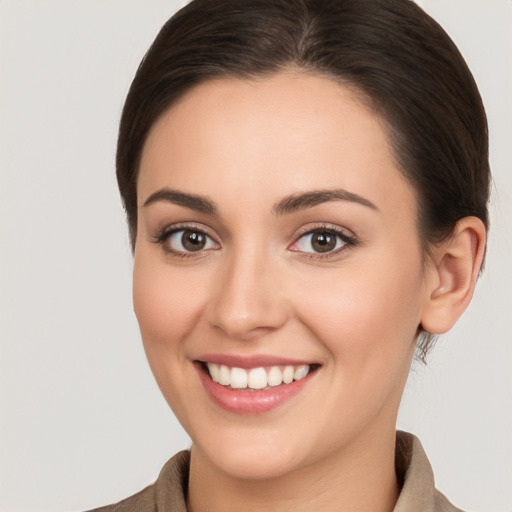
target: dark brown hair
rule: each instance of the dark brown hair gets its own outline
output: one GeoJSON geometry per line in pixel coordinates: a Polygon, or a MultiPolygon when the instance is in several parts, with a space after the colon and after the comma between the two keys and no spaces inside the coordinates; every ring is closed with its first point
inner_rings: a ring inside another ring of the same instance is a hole
{"type": "MultiPolygon", "coordinates": [[[[467,216],[477,216],[488,226],[487,204],[490,180],[487,123],[482,101],[472,75],[455,45],[441,27],[411,0],[194,0],[173,16],[163,27],[139,66],[125,102],[120,125],[117,152],[117,178],[129,225],[132,248],[135,243],[137,216],[136,181],[142,150],[149,131],[159,117],[175,102],[195,85],[210,79],[222,77],[254,78],[291,68],[326,76],[355,88],[376,113],[385,120],[398,165],[417,195],[419,229],[425,248],[448,237],[459,220],[467,216]]],[[[431,340],[428,336],[420,339],[420,349],[424,355],[431,340]]]]}

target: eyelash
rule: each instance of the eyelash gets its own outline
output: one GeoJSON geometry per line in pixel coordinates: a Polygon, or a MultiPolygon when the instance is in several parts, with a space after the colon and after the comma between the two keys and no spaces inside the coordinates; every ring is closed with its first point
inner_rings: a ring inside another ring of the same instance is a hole
{"type": "Polygon", "coordinates": [[[298,233],[294,238],[294,242],[289,247],[293,246],[308,235],[315,233],[322,232],[333,235],[341,241],[343,245],[337,249],[323,253],[315,252],[297,251],[295,252],[300,252],[302,257],[317,260],[329,259],[338,255],[338,254],[346,249],[356,246],[358,243],[356,236],[347,234],[346,231],[337,226],[323,223],[310,228],[306,228],[305,230],[298,233]]]}
{"type": "MultiPolygon", "coordinates": [[[[334,225],[321,224],[297,233],[294,237],[294,241],[288,246],[289,251],[301,253],[302,257],[310,259],[319,260],[327,259],[339,254],[343,250],[356,246],[358,242],[357,238],[353,235],[348,235],[345,231],[334,225]],[[298,244],[301,240],[307,236],[319,232],[323,232],[327,234],[332,235],[342,242],[342,246],[334,250],[328,251],[324,253],[312,251],[303,251],[290,249],[293,245],[298,244]]],[[[201,249],[197,251],[182,251],[173,249],[168,242],[171,236],[181,232],[188,231],[194,232],[205,236],[217,246],[221,246],[210,233],[203,227],[199,227],[193,224],[181,224],[166,228],[154,237],[154,242],[162,246],[164,252],[173,256],[181,258],[191,258],[203,256],[205,252],[218,249],[214,248],[201,249]]]]}
{"type": "Polygon", "coordinates": [[[220,245],[211,234],[203,227],[199,227],[193,224],[183,224],[181,225],[175,225],[165,228],[154,238],[154,242],[162,246],[163,251],[169,255],[181,258],[191,258],[198,257],[211,249],[203,249],[196,251],[181,251],[173,249],[168,242],[171,236],[181,232],[189,231],[200,234],[205,236],[215,244],[220,245]]]}

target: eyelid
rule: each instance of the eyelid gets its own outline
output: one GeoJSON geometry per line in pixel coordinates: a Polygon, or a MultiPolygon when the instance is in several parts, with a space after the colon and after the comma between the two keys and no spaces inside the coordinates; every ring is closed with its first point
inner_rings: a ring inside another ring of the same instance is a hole
{"type": "Polygon", "coordinates": [[[358,242],[356,235],[351,231],[338,225],[326,223],[318,223],[320,224],[313,225],[309,224],[300,228],[293,236],[293,242],[287,247],[290,251],[300,253],[302,257],[312,259],[323,259],[336,256],[337,255],[348,248],[355,246],[358,242]],[[341,239],[343,243],[343,246],[330,252],[320,253],[295,250],[291,249],[301,238],[319,231],[325,231],[333,233],[341,239]]]}
{"type": "MultiPolygon", "coordinates": [[[[339,225],[322,222],[317,224],[309,223],[297,230],[293,236],[293,240],[287,247],[290,251],[300,253],[304,258],[315,259],[322,259],[332,257],[338,254],[346,249],[356,245],[358,242],[356,235],[350,230],[339,225]],[[325,231],[333,233],[342,240],[343,246],[330,252],[320,253],[303,251],[291,249],[301,238],[318,231],[325,231]]],[[[208,227],[203,224],[191,221],[193,222],[179,222],[171,224],[159,229],[153,236],[153,242],[161,245],[165,252],[175,256],[184,257],[199,257],[212,250],[216,250],[221,248],[221,244],[217,235],[208,227]],[[191,251],[184,251],[174,250],[170,247],[165,246],[165,243],[172,234],[183,230],[188,230],[201,232],[213,241],[218,247],[199,250],[197,252],[191,251]]]]}
{"type": "Polygon", "coordinates": [[[197,257],[204,256],[205,253],[214,249],[208,249],[198,250],[197,252],[191,251],[181,251],[175,250],[168,246],[166,246],[166,242],[172,234],[181,231],[187,231],[185,230],[196,231],[202,233],[212,240],[217,246],[215,250],[221,247],[220,246],[219,237],[212,233],[212,230],[206,226],[202,224],[194,222],[180,222],[171,224],[157,230],[155,234],[152,237],[152,241],[157,244],[161,245],[163,250],[167,253],[171,255],[185,258],[190,257],[197,257]]]}
{"type": "Polygon", "coordinates": [[[356,238],[356,235],[349,229],[336,224],[333,224],[325,222],[320,222],[316,223],[308,223],[300,228],[294,233],[293,238],[296,239],[303,235],[307,234],[321,230],[332,231],[340,234],[347,238],[356,238]]]}

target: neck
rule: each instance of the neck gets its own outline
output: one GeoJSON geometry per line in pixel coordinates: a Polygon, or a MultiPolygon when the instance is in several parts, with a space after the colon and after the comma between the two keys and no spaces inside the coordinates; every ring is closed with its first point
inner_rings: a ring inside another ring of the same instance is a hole
{"type": "Polygon", "coordinates": [[[251,512],[255,511],[264,512],[299,512],[315,510],[326,512],[344,510],[357,510],[361,512],[391,512],[396,504],[399,492],[395,470],[395,434],[394,429],[384,435],[382,431],[378,435],[360,436],[349,447],[331,454],[327,457],[286,474],[272,479],[254,480],[239,479],[223,472],[213,464],[198,447],[192,447],[189,485],[187,503],[189,512],[251,512]]]}

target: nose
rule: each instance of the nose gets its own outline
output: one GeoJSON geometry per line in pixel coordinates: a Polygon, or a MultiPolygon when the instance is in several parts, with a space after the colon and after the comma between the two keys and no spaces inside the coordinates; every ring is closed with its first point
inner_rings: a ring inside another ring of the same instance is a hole
{"type": "Polygon", "coordinates": [[[223,268],[218,277],[217,292],[210,302],[208,308],[208,319],[211,325],[220,330],[228,337],[238,340],[248,340],[255,339],[277,330],[285,324],[288,318],[288,313],[281,287],[279,283],[278,272],[268,260],[256,251],[239,257],[235,255],[230,260],[225,262],[223,268]]]}

